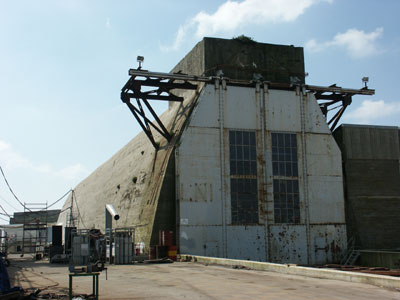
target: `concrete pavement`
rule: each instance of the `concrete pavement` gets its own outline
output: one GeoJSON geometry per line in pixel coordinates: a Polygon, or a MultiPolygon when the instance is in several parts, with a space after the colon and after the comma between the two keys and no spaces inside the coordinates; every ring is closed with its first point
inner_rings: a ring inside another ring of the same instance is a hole
{"type": "MultiPolygon", "coordinates": [[[[171,264],[145,264],[109,266],[107,281],[104,272],[100,275],[100,299],[258,299],[283,299],[287,300],[296,299],[386,299],[400,300],[400,290],[382,288],[367,284],[345,282],[337,280],[321,279],[263,271],[250,270],[211,265],[206,265],[190,262],[180,262],[171,264]]],[[[15,285],[20,285],[24,288],[38,288],[47,289],[41,293],[50,292],[67,295],[68,279],[68,266],[50,264],[45,261],[34,262],[26,259],[11,260],[10,275],[15,285]]],[[[74,292],[89,294],[91,289],[91,278],[81,278],[74,281],[74,292]]]]}

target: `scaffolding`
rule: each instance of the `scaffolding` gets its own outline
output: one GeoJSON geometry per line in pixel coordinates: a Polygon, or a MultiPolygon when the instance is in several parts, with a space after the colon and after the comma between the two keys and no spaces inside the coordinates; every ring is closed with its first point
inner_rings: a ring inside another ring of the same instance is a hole
{"type": "Polygon", "coordinates": [[[0,255],[4,255],[4,257],[7,257],[8,251],[8,236],[6,231],[2,229],[0,229],[0,255]]]}
{"type": "Polygon", "coordinates": [[[48,207],[47,203],[24,203],[23,225],[21,255],[22,256],[26,253],[32,253],[36,255],[41,254],[43,257],[45,254],[46,247],[48,243],[48,207]]]}

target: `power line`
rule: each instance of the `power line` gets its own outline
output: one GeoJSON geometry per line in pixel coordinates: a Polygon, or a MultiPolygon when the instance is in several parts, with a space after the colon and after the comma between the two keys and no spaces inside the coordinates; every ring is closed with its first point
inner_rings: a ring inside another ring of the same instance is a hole
{"type": "Polygon", "coordinates": [[[16,209],[13,205],[10,205],[12,204],[8,202],[4,197],[0,195],[0,198],[8,205],[15,210],[18,211],[17,207],[16,209]]]}
{"type": "Polygon", "coordinates": [[[72,208],[68,207],[60,211],[60,214],[67,210],[70,210],[72,208]]]}
{"type": "Polygon", "coordinates": [[[0,212],[0,215],[5,216],[10,218],[11,216],[7,214],[3,213],[0,212]]]}
{"type": "Polygon", "coordinates": [[[1,217],[0,218],[0,219],[4,221],[9,222],[9,221],[1,217]]]}
{"type": "Polygon", "coordinates": [[[11,215],[6,212],[4,208],[0,205],[1,210],[3,210],[5,214],[9,217],[11,217],[11,215]]]}
{"type": "MultiPolygon", "coordinates": [[[[84,228],[87,229],[87,228],[83,220],[79,210],[78,204],[76,199],[76,195],[75,198],[75,202],[77,209],[79,217],[82,222],[84,228]]],[[[73,189],[72,192],[74,196],[75,194],[74,190],[73,189]]]]}
{"type": "Polygon", "coordinates": [[[32,211],[32,210],[26,207],[18,198],[13,191],[8,182],[1,166],[0,165],[0,170],[7,185],[10,191],[18,202],[26,209],[30,211],[31,213],[32,211]]]}
{"type": "Polygon", "coordinates": [[[60,201],[72,191],[74,190],[71,189],[69,190],[60,198],[50,205],[48,207],[47,205],[47,209],[51,207],[60,201]]]}

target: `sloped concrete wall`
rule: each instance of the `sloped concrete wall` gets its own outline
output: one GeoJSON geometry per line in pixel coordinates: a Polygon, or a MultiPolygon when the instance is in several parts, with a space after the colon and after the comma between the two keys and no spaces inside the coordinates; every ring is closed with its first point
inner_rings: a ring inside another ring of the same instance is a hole
{"type": "MultiPolygon", "coordinates": [[[[197,98],[198,91],[190,91],[185,93],[185,101],[164,112],[160,118],[166,126],[168,130],[174,134],[173,140],[169,143],[158,134],[154,134],[156,140],[160,141],[160,149],[156,151],[144,133],[140,133],[117,153],[74,188],[73,214],[77,219],[78,228],[98,228],[104,230],[105,224],[105,204],[112,204],[120,215],[120,219],[114,222],[113,227],[136,227],[136,242],[144,242],[148,248],[153,233],[158,235],[157,229],[160,228],[155,218],[159,206],[159,199],[162,199],[162,210],[169,206],[168,210],[173,211],[174,199],[170,197],[174,192],[163,185],[171,155],[183,125],[188,117],[197,98]],[[164,186],[163,195],[159,197],[164,186]]],[[[58,221],[65,226],[68,222],[71,203],[71,195],[66,201],[63,207],[64,212],[60,214],[58,221]]],[[[164,218],[160,224],[171,221],[164,218]]],[[[171,182],[171,168],[168,177],[171,182]]],[[[154,237],[153,239],[154,244],[158,242],[154,237]]]]}

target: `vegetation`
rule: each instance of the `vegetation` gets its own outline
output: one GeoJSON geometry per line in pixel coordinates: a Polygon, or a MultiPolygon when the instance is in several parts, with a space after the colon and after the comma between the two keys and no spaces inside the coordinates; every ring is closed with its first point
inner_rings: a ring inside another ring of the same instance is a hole
{"type": "Polygon", "coordinates": [[[243,35],[236,36],[238,37],[234,37],[231,39],[239,41],[243,43],[255,43],[256,41],[251,37],[246,36],[242,34],[243,35]]]}

